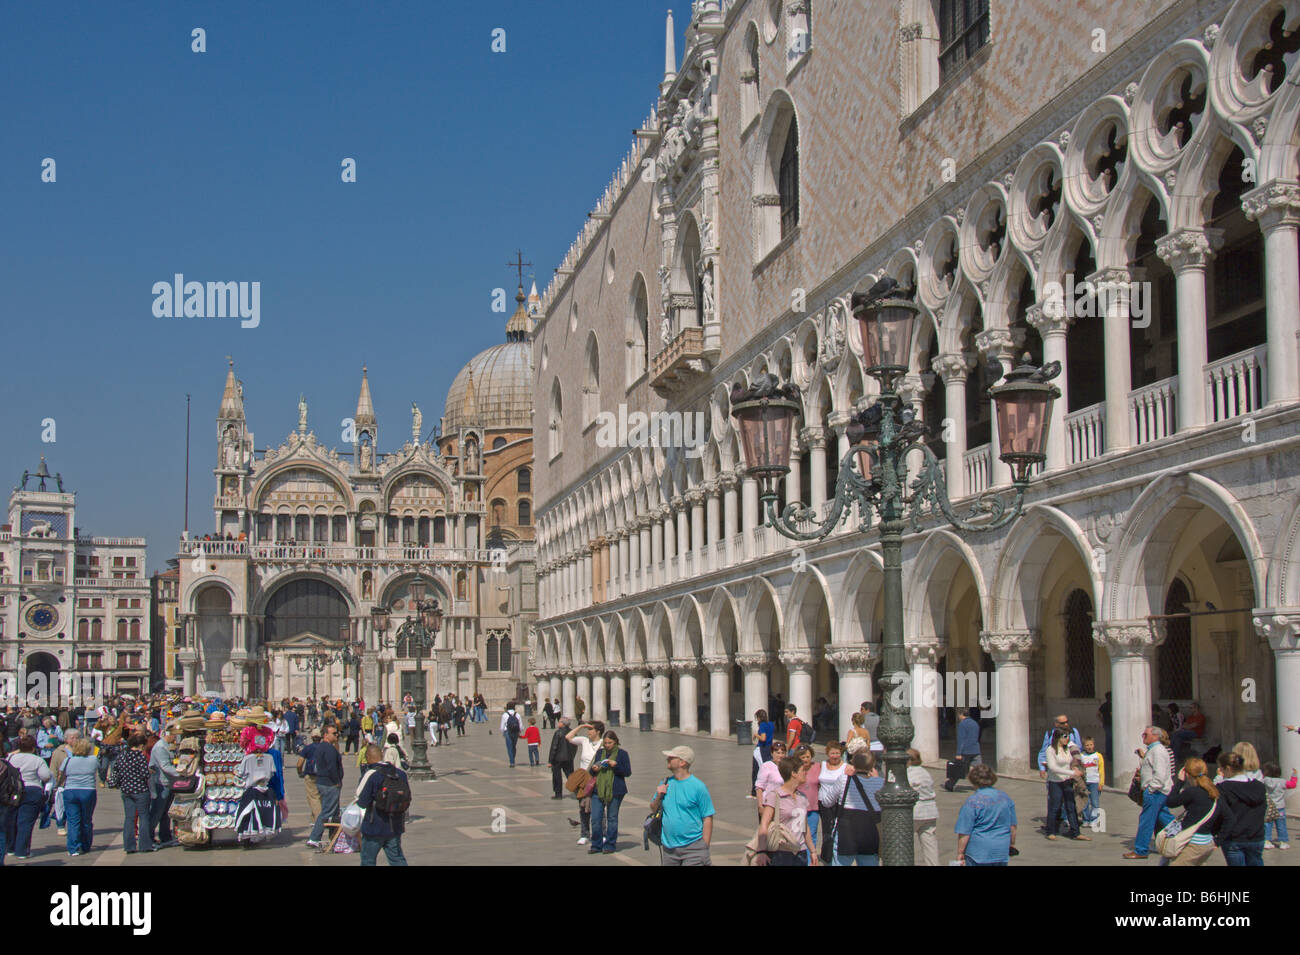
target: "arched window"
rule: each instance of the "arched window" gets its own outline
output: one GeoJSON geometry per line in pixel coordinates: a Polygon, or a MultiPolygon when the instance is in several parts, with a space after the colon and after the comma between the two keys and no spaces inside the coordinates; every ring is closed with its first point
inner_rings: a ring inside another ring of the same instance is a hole
{"type": "Polygon", "coordinates": [[[85,640],[89,639],[90,627],[90,622],[88,618],[83,618],[78,621],[78,640],[85,640]]]}
{"type": "Polygon", "coordinates": [[[464,571],[457,573],[456,582],[456,599],[460,600],[464,600],[468,599],[467,592],[467,577],[464,571]]]}
{"type": "Polygon", "coordinates": [[[939,0],[939,19],[940,47],[939,60],[940,82],[945,82],[989,40],[989,0],[939,0]]]}
{"type": "MultiPolygon", "coordinates": [[[[1105,357],[1103,336],[1098,334],[1099,322],[1095,319],[1084,319],[1071,322],[1066,334],[1066,355],[1068,390],[1066,410],[1073,412],[1102,402],[1105,397],[1105,357]]],[[[1073,271],[1077,285],[1096,272],[1096,265],[1088,240],[1079,235],[1079,246],[1074,259],[1073,271]]]]}
{"type": "Polygon", "coordinates": [[[446,520],[444,516],[436,516],[433,521],[433,543],[438,544],[446,543],[446,520]]]}
{"type": "MultiPolygon", "coordinates": [[[[1187,617],[1166,620],[1166,640],[1157,648],[1157,676],[1158,698],[1164,701],[1193,698],[1191,620],[1187,617]]],[[[1175,578],[1168,589],[1164,609],[1164,614],[1179,614],[1189,612],[1190,593],[1181,578],[1175,578]]]]}
{"type": "MultiPolygon", "coordinates": [[[[1177,375],[1177,327],[1175,278],[1170,268],[1156,253],[1156,242],[1169,231],[1158,201],[1147,192],[1147,200],[1140,224],[1130,268],[1133,272],[1144,276],[1143,290],[1150,290],[1147,300],[1142,303],[1147,310],[1145,321],[1141,322],[1135,317],[1130,324],[1130,389],[1137,389],[1177,375]]],[[[1144,435],[1134,435],[1140,443],[1144,435]]]]}
{"type": "Polygon", "coordinates": [[[531,503],[528,499],[523,499],[518,502],[518,519],[517,524],[520,526],[528,526],[531,522],[531,503]]]}
{"type": "Polygon", "coordinates": [[[138,619],[132,619],[130,622],[130,639],[135,640],[139,640],[141,635],[141,621],[138,619]]]}
{"type": "Polygon", "coordinates": [[[1065,611],[1065,663],[1067,686],[1067,696],[1071,698],[1093,698],[1095,694],[1095,667],[1094,642],[1092,633],[1093,611],[1091,600],[1083,590],[1075,589],[1067,597],[1065,611]]]}
{"type": "Polygon", "coordinates": [[[490,671],[499,671],[499,639],[494,635],[489,635],[486,641],[485,652],[485,670],[490,671]]]}
{"type": "Polygon", "coordinates": [[[126,619],[118,619],[116,626],[116,635],[118,640],[123,640],[127,639],[128,629],[128,625],[126,619]]]}
{"type": "Polygon", "coordinates": [[[644,280],[638,273],[634,285],[626,340],[627,350],[626,381],[629,387],[647,371],[648,363],[649,332],[648,327],[648,296],[644,280]]]}
{"type": "Polygon", "coordinates": [[[91,621],[91,638],[94,642],[102,639],[102,619],[96,618],[91,621]]]}
{"type": "Polygon", "coordinates": [[[492,444],[492,450],[498,450],[504,447],[508,443],[504,437],[499,436],[494,438],[492,444]]]}
{"type": "Polygon", "coordinates": [[[778,188],[780,200],[781,238],[786,238],[799,223],[799,145],[797,124],[792,117],[781,155],[778,174],[778,188]]]}
{"type": "Polygon", "coordinates": [[[491,518],[494,525],[499,526],[505,522],[506,504],[504,499],[498,498],[491,501],[491,518]]]}
{"type": "Polygon", "coordinates": [[[761,98],[760,81],[760,42],[757,24],[751,23],[747,30],[745,38],[745,56],[740,77],[741,83],[741,129],[745,129],[758,117],[761,98]]]}
{"type": "Polygon", "coordinates": [[[588,337],[586,346],[585,371],[582,398],[582,422],[584,427],[594,422],[600,409],[600,365],[598,341],[593,331],[588,337]]]}
{"type": "Polygon", "coordinates": [[[264,634],[267,641],[288,638],[308,632],[332,641],[336,639],[343,628],[350,624],[349,606],[337,589],[324,581],[312,579],[300,579],[288,582],[273,594],[268,602],[265,614],[266,620],[264,634]]]}
{"type": "Polygon", "coordinates": [[[517,491],[523,493],[531,493],[531,472],[529,468],[523,467],[518,470],[517,475],[517,491]]]}
{"type": "Polygon", "coordinates": [[[561,387],[557,377],[552,384],[550,407],[548,418],[549,456],[552,460],[562,452],[563,426],[563,405],[561,387]]]}

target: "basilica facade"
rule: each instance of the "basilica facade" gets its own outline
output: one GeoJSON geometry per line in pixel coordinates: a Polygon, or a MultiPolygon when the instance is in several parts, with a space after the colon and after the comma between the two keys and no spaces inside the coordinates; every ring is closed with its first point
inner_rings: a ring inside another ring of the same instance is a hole
{"type": "MultiPolygon", "coordinates": [[[[850,294],[892,274],[922,312],[903,397],[929,429],[959,511],[982,493],[1010,488],[987,388],[991,364],[1061,362],[1045,465],[1031,480],[1022,517],[1003,530],[969,535],[930,520],[904,541],[904,631],[913,685],[953,671],[996,678],[999,698],[985,751],[1002,771],[1027,771],[1054,713],[1102,739],[1098,705],[1113,695],[1114,778],[1123,778],[1154,705],[1199,703],[1207,717],[1206,746],[1246,739],[1287,766],[1300,762],[1300,738],[1282,728],[1300,721],[1300,85],[1300,1],[1189,0],[1109,5],[1105,17],[1047,0],[901,0],[891,4],[779,0],[696,0],[679,62],[671,19],[658,101],[546,291],[535,337],[539,552],[538,693],[588,700],[594,717],[651,713],[655,727],[725,736],[779,692],[807,715],[821,696],[837,701],[841,729],[860,702],[881,693],[882,560],[876,537],[848,519],[822,541],[797,545],[763,525],[757,482],[746,474],[727,394],[766,372],[797,385],[803,413],[779,499],[829,513],[850,417],[876,394],[848,306],[850,294]],[[622,403],[634,412],[703,412],[710,427],[704,448],[599,445],[593,422],[622,403]],[[1086,283],[1123,291],[1107,296],[1062,295],[1086,283]]],[[[914,702],[915,745],[928,760],[940,755],[941,705],[914,702]]]]}
{"type": "Polygon", "coordinates": [[[185,692],[273,699],[322,695],[392,702],[406,694],[432,701],[434,693],[482,694],[495,705],[507,701],[527,678],[528,633],[536,612],[531,479],[532,460],[530,318],[521,288],[518,308],[507,326],[507,341],[476,356],[454,379],[439,428],[427,437],[421,410],[413,403],[409,437],[392,452],[383,452],[365,368],[352,424],[356,442],[342,451],[322,445],[308,426],[308,402],[300,400],[298,426],[278,446],[258,449],[244,415],[243,388],[230,364],[217,418],[213,532],[180,541],[178,615],[182,630],[177,652],[185,692]],[[396,638],[397,626],[411,614],[409,586],[419,576],[444,611],[435,645],[421,652],[414,642],[396,638]],[[390,609],[393,633],[375,633],[370,611],[378,605],[390,609]]]}

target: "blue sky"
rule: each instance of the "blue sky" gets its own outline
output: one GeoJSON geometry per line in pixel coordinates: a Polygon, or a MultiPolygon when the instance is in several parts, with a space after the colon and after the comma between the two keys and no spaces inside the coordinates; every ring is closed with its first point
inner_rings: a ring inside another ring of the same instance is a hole
{"type": "Polygon", "coordinates": [[[339,445],[340,419],[353,413],[362,363],[368,364],[384,451],[409,435],[411,401],[419,402],[428,428],[437,420],[453,375],[473,354],[504,339],[505,316],[491,311],[492,289],[505,286],[513,309],[514,281],[506,264],[521,247],[542,290],[631,142],[631,132],[652,107],[662,73],[665,12],[673,7],[680,51],[691,4],[685,0],[569,0],[459,3],[426,1],[377,4],[224,2],[6,4],[0,12],[0,322],[3,336],[0,484],[6,491],[44,455],[78,497],[78,523],[84,533],[148,536],[150,570],[162,569],[182,526],[185,394],[193,394],[190,530],[210,530],[216,415],[229,354],[245,387],[247,415],[259,447],[278,444],[296,424],[299,391],[308,397],[311,427],[324,442],[339,445]],[[152,286],[180,272],[189,280],[261,282],[261,325],[243,329],[236,318],[154,318],[152,286]],[[343,158],[356,159],[357,183],[340,182],[343,158]],[[206,29],[206,53],[191,52],[194,27],[206,29]],[[57,182],[40,181],[44,158],[55,159],[57,182]],[[505,29],[506,53],[492,53],[492,30],[505,29]],[[55,419],[55,443],[42,443],[42,420],[55,419]]]}

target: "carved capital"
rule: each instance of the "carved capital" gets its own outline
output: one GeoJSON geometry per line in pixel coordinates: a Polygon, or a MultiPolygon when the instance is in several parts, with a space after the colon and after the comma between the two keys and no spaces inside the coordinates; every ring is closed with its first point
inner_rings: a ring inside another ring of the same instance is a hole
{"type": "Polygon", "coordinates": [[[871,673],[882,652],[882,646],[876,643],[844,646],[831,645],[826,648],[825,659],[834,666],[841,675],[848,673],[871,673]]]}
{"type": "Polygon", "coordinates": [[[903,25],[899,31],[899,41],[905,43],[919,39],[923,36],[923,25],[919,22],[903,25]]]}
{"type": "Polygon", "coordinates": [[[1051,300],[1027,307],[1025,316],[1027,323],[1039,331],[1040,335],[1044,338],[1051,334],[1065,334],[1074,319],[1066,314],[1062,301],[1051,300]]]}
{"type": "Polygon", "coordinates": [[[996,665],[1000,667],[1006,665],[1027,665],[1032,655],[1040,645],[1040,635],[1038,630],[1019,630],[1015,631],[995,632],[984,631],[980,632],[980,646],[993,658],[996,665]]]}
{"type": "Polygon", "coordinates": [[[655,522],[654,517],[648,513],[638,514],[635,520],[635,524],[638,530],[649,530],[655,522]]]}
{"type": "Polygon", "coordinates": [[[897,392],[905,404],[913,405],[921,403],[928,392],[920,375],[909,374],[903,377],[897,388],[897,392]]]}
{"type": "Polygon", "coordinates": [[[748,673],[766,670],[770,667],[773,661],[773,655],[767,652],[748,652],[736,654],[735,661],[741,667],[744,672],[748,673]]]}
{"type": "Polygon", "coordinates": [[[733,664],[729,657],[724,656],[705,656],[700,661],[705,668],[711,673],[730,671],[733,664]]]}
{"type": "Polygon", "coordinates": [[[685,494],[685,498],[687,502],[692,508],[697,507],[702,507],[705,503],[708,494],[706,488],[697,486],[688,489],[685,494]]]}
{"type": "Polygon", "coordinates": [[[830,413],[826,416],[827,424],[834,430],[837,435],[842,434],[847,426],[852,420],[852,415],[846,411],[838,411],[830,413]]]}
{"type": "Polygon", "coordinates": [[[1274,180],[1244,194],[1241,205],[1248,220],[1259,221],[1261,229],[1267,233],[1280,226],[1300,226],[1300,183],[1292,180],[1274,180]]]}
{"type": "Polygon", "coordinates": [[[1256,611],[1252,621],[1260,637],[1268,642],[1271,649],[1276,653],[1300,653],[1300,609],[1293,609],[1287,610],[1268,609],[1256,611]]]}
{"type": "Polygon", "coordinates": [[[976,345],[980,353],[986,355],[991,355],[1000,359],[1013,357],[1015,352],[1015,344],[1009,329],[992,328],[978,333],[975,337],[976,345]]]}
{"type": "Polygon", "coordinates": [[[780,651],[778,657],[781,663],[791,670],[804,670],[811,669],[819,660],[821,655],[819,650],[810,648],[796,648],[794,649],[780,651]]]}
{"type": "Polygon", "coordinates": [[[1111,659],[1127,657],[1149,657],[1154,648],[1162,644],[1165,636],[1164,628],[1157,626],[1155,621],[1136,620],[1110,623],[1098,622],[1093,624],[1093,640],[1106,648],[1111,659]]]}
{"type": "Polygon", "coordinates": [[[950,353],[938,355],[931,364],[932,370],[943,379],[946,384],[955,381],[965,382],[970,369],[969,362],[965,355],[950,353]]]}
{"type": "Polygon", "coordinates": [[[1217,250],[1222,247],[1223,229],[1182,229],[1156,240],[1156,253],[1176,274],[1189,269],[1204,269],[1217,250]]]}
{"type": "Polygon", "coordinates": [[[693,673],[699,669],[701,665],[699,658],[693,657],[676,658],[671,661],[672,669],[679,673],[684,673],[688,674],[693,673]]]}
{"type": "Polygon", "coordinates": [[[735,489],[739,486],[741,479],[734,471],[722,471],[717,478],[717,483],[723,492],[731,491],[735,489]]]}
{"type": "Polygon", "coordinates": [[[672,661],[660,659],[646,661],[645,666],[650,673],[657,677],[669,675],[675,667],[672,661]]]}
{"type": "Polygon", "coordinates": [[[937,665],[938,661],[946,652],[946,647],[935,640],[934,642],[925,642],[907,643],[904,647],[905,658],[909,666],[921,664],[933,666],[937,665]]]}
{"type": "Polygon", "coordinates": [[[819,426],[812,426],[802,429],[799,433],[799,437],[802,443],[807,447],[818,450],[824,450],[827,438],[827,429],[819,426]]]}

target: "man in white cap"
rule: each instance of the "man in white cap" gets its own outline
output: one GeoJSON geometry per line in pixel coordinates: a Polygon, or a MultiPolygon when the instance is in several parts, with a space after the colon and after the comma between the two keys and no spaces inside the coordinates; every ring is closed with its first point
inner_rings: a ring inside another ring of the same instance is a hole
{"type": "Polygon", "coordinates": [[[695,755],[691,747],[683,745],[662,752],[666,758],[669,778],[659,785],[650,806],[653,813],[662,810],[661,860],[663,866],[711,866],[709,846],[711,840],[715,810],[706,785],[691,773],[695,755]]]}

